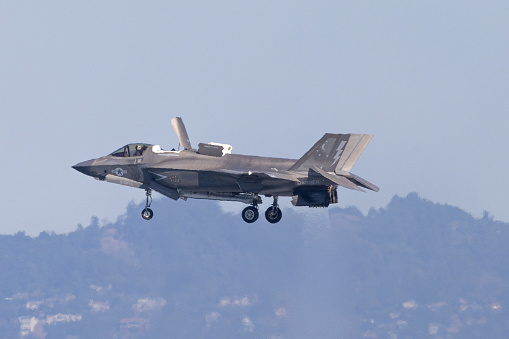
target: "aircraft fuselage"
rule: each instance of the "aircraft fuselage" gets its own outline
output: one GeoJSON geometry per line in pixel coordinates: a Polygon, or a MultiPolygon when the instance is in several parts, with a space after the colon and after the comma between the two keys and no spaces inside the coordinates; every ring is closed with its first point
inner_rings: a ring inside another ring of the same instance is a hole
{"type": "Polygon", "coordinates": [[[149,209],[152,189],[174,200],[192,198],[242,202],[252,205],[245,208],[242,214],[243,219],[248,223],[253,222],[258,218],[258,204],[262,203],[261,196],[273,197],[274,201],[265,214],[268,221],[274,224],[281,219],[282,213],[278,206],[278,196],[291,196],[293,206],[325,207],[337,202],[337,186],[361,191],[365,188],[378,192],[378,187],[350,172],[358,158],[373,136],[366,134],[334,134],[326,133],[300,160],[231,154],[232,146],[218,143],[200,144],[198,148],[193,150],[181,118],[173,118],[172,125],[184,150],[180,151],[164,151],[157,145],[141,144],[129,144],[120,148],[109,155],[76,164],[73,168],[96,179],[146,190],[147,204],[141,215],[146,219],[152,219],[153,212],[149,209]]]}

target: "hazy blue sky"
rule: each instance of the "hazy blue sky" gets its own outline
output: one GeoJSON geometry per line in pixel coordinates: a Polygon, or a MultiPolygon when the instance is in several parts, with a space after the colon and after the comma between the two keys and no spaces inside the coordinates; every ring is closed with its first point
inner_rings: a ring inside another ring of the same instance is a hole
{"type": "MultiPolygon", "coordinates": [[[[69,233],[80,223],[87,225],[92,216],[113,220],[124,212],[129,200],[142,201],[144,191],[96,181],[71,169],[72,164],[104,155],[131,141],[153,143],[168,149],[179,144],[170,127],[171,117],[182,116],[193,144],[213,141],[232,144],[234,153],[299,158],[325,133],[375,133],[372,141],[352,171],[380,186],[380,193],[361,193],[340,189],[340,206],[355,205],[364,210],[385,206],[394,194],[404,195],[413,191],[434,201],[458,206],[478,217],[486,209],[497,219],[509,221],[507,202],[509,160],[507,156],[509,116],[509,1],[360,1],[182,1],[64,1],[34,2],[5,1],[0,4],[0,138],[4,155],[1,166],[1,233],[13,233],[22,230],[33,236],[44,230],[69,233]]],[[[178,209],[186,202],[178,201],[173,206],[178,209]]]]}

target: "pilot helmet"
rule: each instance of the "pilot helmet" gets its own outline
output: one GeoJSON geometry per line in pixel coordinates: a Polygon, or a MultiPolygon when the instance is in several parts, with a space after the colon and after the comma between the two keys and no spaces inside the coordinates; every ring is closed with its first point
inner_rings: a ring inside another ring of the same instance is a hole
{"type": "Polygon", "coordinates": [[[142,147],[141,145],[137,145],[136,148],[137,151],[139,151],[143,148],[142,147]]]}

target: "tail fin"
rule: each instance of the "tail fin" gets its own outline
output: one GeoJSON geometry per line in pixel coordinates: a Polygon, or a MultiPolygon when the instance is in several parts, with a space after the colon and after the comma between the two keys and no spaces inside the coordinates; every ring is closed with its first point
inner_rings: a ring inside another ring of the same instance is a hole
{"type": "Polygon", "coordinates": [[[353,167],[355,163],[358,159],[373,137],[373,135],[363,134],[350,134],[349,140],[348,140],[342,153],[339,161],[335,169],[335,173],[342,171],[350,172],[353,167]]]}
{"type": "Polygon", "coordinates": [[[290,170],[301,171],[305,171],[315,166],[327,172],[331,172],[342,173],[350,171],[361,154],[374,135],[362,134],[331,134],[327,133],[302,157],[290,168],[290,170]]]}

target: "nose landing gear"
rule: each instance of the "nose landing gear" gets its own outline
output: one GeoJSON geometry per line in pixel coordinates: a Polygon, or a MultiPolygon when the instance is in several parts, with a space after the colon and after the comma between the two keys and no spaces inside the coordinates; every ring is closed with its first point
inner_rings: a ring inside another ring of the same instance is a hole
{"type": "Polygon", "coordinates": [[[147,189],[146,190],[146,205],[144,209],[142,210],[141,215],[143,219],[148,220],[152,219],[153,215],[153,211],[149,208],[151,204],[152,200],[151,193],[151,189],[149,188],[147,189]]]}

